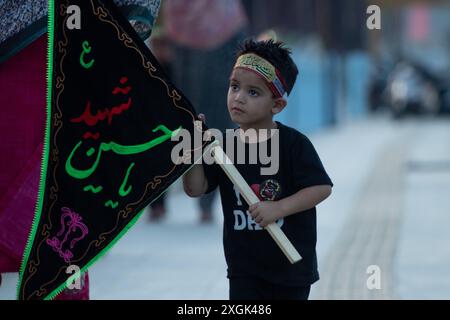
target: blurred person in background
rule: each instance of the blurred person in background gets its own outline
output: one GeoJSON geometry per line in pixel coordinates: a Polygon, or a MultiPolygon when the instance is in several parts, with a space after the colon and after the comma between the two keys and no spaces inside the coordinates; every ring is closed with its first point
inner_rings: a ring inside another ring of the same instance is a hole
{"type": "MultiPolygon", "coordinates": [[[[245,38],[247,22],[247,16],[240,0],[164,0],[162,8],[162,15],[165,35],[173,44],[172,79],[175,84],[192,103],[197,112],[205,114],[209,126],[222,130],[229,129],[231,125],[226,108],[226,100],[229,80],[227,71],[231,69],[234,62],[234,51],[238,43],[245,38]]],[[[199,199],[200,223],[210,223],[213,219],[213,204],[216,197],[215,192],[199,199]]],[[[165,201],[162,200],[153,204],[150,216],[151,221],[159,221],[166,213],[165,201]]]]}

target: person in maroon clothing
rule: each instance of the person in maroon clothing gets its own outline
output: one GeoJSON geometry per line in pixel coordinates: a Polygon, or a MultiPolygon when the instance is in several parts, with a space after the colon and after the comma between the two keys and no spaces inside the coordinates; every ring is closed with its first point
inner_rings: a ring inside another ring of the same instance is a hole
{"type": "MultiPolygon", "coordinates": [[[[7,3],[0,8],[0,28],[6,32],[0,33],[0,106],[1,104],[0,129],[1,142],[0,149],[0,285],[2,273],[18,272],[26,245],[34,216],[39,184],[45,123],[47,46],[46,24],[47,0],[19,0],[7,3]]],[[[130,20],[135,29],[144,40],[149,36],[160,6],[160,0],[131,1],[127,0],[113,0],[130,20]]],[[[63,300],[89,300],[89,278],[87,273],[80,278],[81,289],[65,289],[56,299],[63,300]]]]}
{"type": "MultiPolygon", "coordinates": [[[[0,176],[0,273],[13,272],[19,271],[22,258],[33,219],[38,192],[44,132],[46,101],[46,62],[47,42],[46,35],[39,38],[15,55],[0,65],[0,86],[2,90],[0,97],[0,103],[3,107],[0,123],[0,132],[2,139],[0,155],[0,167],[2,168],[0,176]]],[[[56,298],[62,300],[89,300],[89,280],[86,273],[81,280],[81,288],[71,290],[67,289],[56,298]]]]}

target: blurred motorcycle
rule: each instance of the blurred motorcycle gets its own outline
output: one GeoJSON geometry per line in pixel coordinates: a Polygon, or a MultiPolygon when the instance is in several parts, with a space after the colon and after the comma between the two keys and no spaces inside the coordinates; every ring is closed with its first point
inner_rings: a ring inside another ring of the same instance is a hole
{"type": "Polygon", "coordinates": [[[385,92],[388,105],[395,119],[411,113],[418,114],[435,115],[439,113],[441,109],[441,94],[437,85],[437,80],[433,78],[419,67],[406,61],[400,61],[394,68],[388,78],[385,92]]]}

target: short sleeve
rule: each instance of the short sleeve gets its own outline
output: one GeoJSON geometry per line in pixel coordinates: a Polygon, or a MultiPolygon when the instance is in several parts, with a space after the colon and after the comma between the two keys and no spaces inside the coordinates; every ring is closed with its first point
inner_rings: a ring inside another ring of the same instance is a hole
{"type": "Polygon", "coordinates": [[[203,167],[206,179],[207,179],[208,183],[208,188],[206,192],[206,194],[210,193],[216,189],[219,183],[219,166],[215,163],[214,163],[210,165],[203,163],[203,167]]]}
{"type": "Polygon", "coordinates": [[[310,140],[307,137],[303,136],[296,141],[296,146],[293,150],[292,154],[294,158],[292,159],[293,167],[293,175],[295,188],[298,190],[317,185],[328,185],[333,186],[332,182],[324,168],[319,156],[310,140]]]}

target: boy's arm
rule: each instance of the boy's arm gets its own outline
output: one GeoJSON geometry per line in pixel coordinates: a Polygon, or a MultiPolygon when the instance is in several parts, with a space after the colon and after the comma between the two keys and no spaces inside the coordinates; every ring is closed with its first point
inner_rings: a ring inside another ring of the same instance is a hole
{"type": "Polygon", "coordinates": [[[331,195],[332,189],[330,185],[319,185],[302,189],[293,195],[289,197],[279,200],[281,210],[280,217],[281,218],[288,216],[297,212],[302,212],[310,209],[314,207],[323,201],[331,195]]]}
{"type": "Polygon", "coordinates": [[[204,172],[203,165],[199,164],[195,164],[183,177],[183,184],[184,190],[187,195],[191,197],[199,197],[206,193],[208,189],[208,182],[204,172]]]}
{"type": "Polygon", "coordinates": [[[331,185],[319,185],[302,189],[293,195],[277,201],[263,201],[249,207],[249,211],[254,220],[263,227],[279,219],[286,217],[295,213],[305,211],[314,207],[327,198],[331,193],[331,185]]]}

